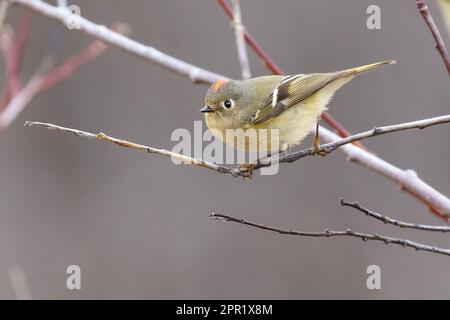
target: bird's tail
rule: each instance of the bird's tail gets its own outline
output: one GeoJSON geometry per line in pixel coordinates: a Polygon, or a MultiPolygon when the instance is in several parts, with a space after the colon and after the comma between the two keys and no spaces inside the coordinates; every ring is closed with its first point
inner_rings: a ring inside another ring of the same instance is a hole
{"type": "Polygon", "coordinates": [[[367,65],[362,66],[345,70],[348,72],[354,75],[358,75],[358,74],[374,70],[385,65],[393,64],[397,64],[395,60],[386,60],[388,61],[384,61],[367,65]]]}

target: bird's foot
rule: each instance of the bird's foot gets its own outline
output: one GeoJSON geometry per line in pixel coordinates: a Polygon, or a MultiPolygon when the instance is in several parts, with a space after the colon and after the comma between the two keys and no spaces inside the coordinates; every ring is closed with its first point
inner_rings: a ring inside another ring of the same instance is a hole
{"type": "Polygon", "coordinates": [[[318,155],[322,157],[324,157],[328,154],[325,151],[321,150],[320,144],[317,142],[315,142],[313,148],[313,155],[318,155]]]}
{"type": "Polygon", "coordinates": [[[238,170],[246,181],[251,180],[256,164],[241,164],[240,166],[239,164],[238,170]]]}

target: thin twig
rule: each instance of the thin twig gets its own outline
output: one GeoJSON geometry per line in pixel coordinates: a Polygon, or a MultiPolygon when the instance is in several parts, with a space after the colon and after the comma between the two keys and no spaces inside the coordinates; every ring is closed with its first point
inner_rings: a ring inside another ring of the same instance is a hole
{"type": "Polygon", "coordinates": [[[121,147],[128,148],[153,154],[157,154],[163,156],[178,160],[184,164],[189,164],[209,169],[221,173],[232,173],[232,169],[206,161],[202,159],[198,159],[187,156],[166,150],[147,146],[109,136],[102,132],[95,134],[80,130],[60,126],[48,123],[29,121],[25,121],[25,127],[38,126],[42,126],[49,130],[54,130],[66,132],[74,134],[80,137],[86,138],[90,140],[97,140],[109,142],[121,147]]]}
{"type": "Polygon", "coordinates": [[[446,249],[415,242],[405,239],[396,238],[382,235],[375,233],[372,234],[352,231],[350,228],[344,231],[336,231],[328,230],[316,232],[291,230],[269,226],[254,222],[222,214],[212,213],[209,218],[229,222],[233,222],[244,225],[285,235],[291,235],[309,237],[331,238],[332,237],[352,237],[361,239],[364,241],[380,241],[386,244],[395,244],[404,247],[410,247],[420,251],[425,251],[450,256],[450,249],[446,249]]]}
{"type": "Polygon", "coordinates": [[[450,57],[442,37],[431,15],[429,8],[425,2],[425,0],[416,0],[417,6],[419,11],[426,23],[436,43],[435,46],[441,56],[442,59],[450,77],[450,57]]]}
{"type": "Polygon", "coordinates": [[[251,74],[250,65],[247,53],[245,40],[244,37],[244,27],[242,23],[242,17],[241,13],[240,0],[232,0],[233,12],[233,24],[235,32],[236,43],[240,65],[241,69],[242,79],[251,79],[251,74]]]}
{"type": "MultiPolygon", "coordinates": [[[[280,163],[286,162],[291,163],[307,156],[316,155],[318,150],[321,153],[328,154],[342,146],[356,141],[360,141],[366,139],[380,135],[414,129],[423,129],[431,126],[448,123],[450,122],[450,114],[442,116],[393,125],[378,127],[374,127],[373,129],[344,138],[339,139],[335,141],[321,145],[317,150],[313,148],[306,149],[295,152],[293,152],[279,158],[280,163]]],[[[269,166],[271,163],[264,164],[260,163],[257,167],[269,166]]]]}
{"type": "Polygon", "coordinates": [[[383,222],[386,224],[389,224],[403,228],[410,229],[415,229],[419,230],[437,232],[441,232],[445,233],[450,232],[450,227],[446,226],[434,226],[405,222],[394,219],[371,210],[362,206],[356,202],[348,202],[341,198],[339,203],[343,206],[351,207],[363,213],[368,216],[383,222]]]}

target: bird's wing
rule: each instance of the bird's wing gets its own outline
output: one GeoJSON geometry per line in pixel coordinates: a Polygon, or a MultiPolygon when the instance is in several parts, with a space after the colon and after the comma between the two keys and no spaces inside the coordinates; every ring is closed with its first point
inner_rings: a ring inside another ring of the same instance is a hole
{"type": "Polygon", "coordinates": [[[295,105],[309,97],[330,83],[343,76],[344,71],[338,71],[340,72],[328,73],[320,73],[303,75],[303,74],[288,76],[283,79],[276,87],[268,100],[263,107],[257,110],[250,120],[251,125],[257,125],[265,122],[278,115],[285,110],[295,105]]]}

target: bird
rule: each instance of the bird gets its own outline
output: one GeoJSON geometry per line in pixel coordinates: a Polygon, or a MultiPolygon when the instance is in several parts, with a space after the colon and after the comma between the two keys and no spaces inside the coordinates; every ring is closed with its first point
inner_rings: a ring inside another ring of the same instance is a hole
{"type": "MultiPolygon", "coordinates": [[[[250,152],[267,152],[271,154],[288,150],[297,145],[311,132],[314,127],[318,128],[319,119],[337,90],[358,75],[391,64],[396,64],[395,60],[384,61],[339,71],[324,73],[262,76],[244,80],[237,80],[221,79],[212,84],[206,92],[204,107],[199,111],[205,114],[206,124],[213,134],[226,143],[239,150],[250,152]],[[251,132],[258,132],[265,128],[264,134],[256,134],[256,140],[252,142],[247,137],[255,137],[251,132]],[[269,133],[273,129],[277,130],[277,141],[273,141],[269,133]],[[231,130],[237,137],[227,135],[227,130],[231,130]]],[[[317,129],[313,148],[320,155],[319,133],[317,129]]]]}

